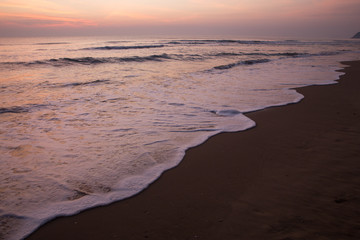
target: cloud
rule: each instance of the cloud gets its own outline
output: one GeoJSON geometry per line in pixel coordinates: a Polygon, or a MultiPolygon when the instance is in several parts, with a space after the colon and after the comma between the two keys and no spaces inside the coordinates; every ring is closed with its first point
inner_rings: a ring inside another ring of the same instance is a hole
{"type": "Polygon", "coordinates": [[[29,14],[17,14],[1,13],[0,19],[2,19],[3,23],[2,25],[8,25],[26,27],[46,27],[69,26],[95,26],[96,24],[88,20],[75,18],[63,17],[56,17],[43,15],[29,14]]]}

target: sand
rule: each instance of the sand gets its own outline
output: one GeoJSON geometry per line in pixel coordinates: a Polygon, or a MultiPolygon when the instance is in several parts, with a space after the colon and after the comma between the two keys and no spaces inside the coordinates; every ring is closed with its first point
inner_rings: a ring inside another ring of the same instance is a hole
{"type": "Polygon", "coordinates": [[[309,86],[297,90],[306,97],[301,103],[278,107],[273,107],[246,115],[258,123],[255,128],[240,133],[223,133],[211,138],[203,144],[187,151],[186,156],[179,166],[166,172],[146,190],[131,198],[103,207],[87,210],[75,216],[55,219],[41,227],[27,239],[47,239],[154,239],[159,240],[184,239],[243,239],[276,240],[315,239],[360,239],[360,62],[347,62],[352,67],[347,67],[343,70],[346,74],[339,79],[339,84],[320,86],[309,86]]]}

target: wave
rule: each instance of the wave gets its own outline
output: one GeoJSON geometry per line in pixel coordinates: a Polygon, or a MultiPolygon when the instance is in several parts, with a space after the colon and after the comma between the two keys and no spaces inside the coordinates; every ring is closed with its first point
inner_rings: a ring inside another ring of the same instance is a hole
{"type": "Polygon", "coordinates": [[[206,59],[206,56],[198,54],[173,54],[171,55],[172,59],[182,61],[193,61],[204,60],[205,57],[206,59]]]}
{"type": "Polygon", "coordinates": [[[103,58],[84,57],[82,58],[65,58],[53,59],[42,61],[36,61],[28,63],[26,64],[30,65],[34,65],[33,64],[37,65],[48,64],[57,66],[60,65],[67,65],[75,63],[87,65],[97,64],[104,63],[107,61],[103,58]]]}
{"type": "Polygon", "coordinates": [[[38,108],[42,108],[47,107],[47,105],[41,104],[27,104],[29,105],[19,106],[15,106],[3,108],[0,108],[0,114],[11,113],[24,113],[29,112],[34,109],[38,108]]]}
{"type": "MultiPolygon", "coordinates": [[[[167,60],[186,61],[194,61],[205,60],[210,57],[225,57],[248,56],[254,56],[263,57],[267,59],[265,61],[271,61],[266,57],[289,57],[293,58],[300,57],[325,56],[334,55],[341,53],[339,52],[326,52],[312,53],[312,54],[304,52],[280,52],[276,53],[252,52],[249,53],[245,52],[221,52],[215,53],[202,55],[196,54],[169,54],[165,53],[161,54],[145,56],[117,57],[91,57],[69,58],[60,58],[54,59],[40,60],[25,62],[0,62],[0,65],[7,66],[11,65],[16,66],[20,65],[28,67],[46,65],[57,67],[70,66],[75,64],[86,65],[109,64],[123,63],[130,62],[136,62],[157,61],[159,62],[167,60]]],[[[257,60],[251,60],[236,62],[231,64],[218,66],[214,69],[228,69],[240,65],[247,65],[264,62],[265,59],[259,59],[257,60]]]]}
{"type": "Polygon", "coordinates": [[[109,40],[111,41],[106,41],[106,43],[114,44],[121,43],[131,42],[132,41],[122,40],[109,40]]]}
{"type": "Polygon", "coordinates": [[[18,113],[29,112],[28,108],[17,106],[12,106],[14,107],[4,108],[0,108],[0,114],[7,113],[18,113]]]}
{"type": "Polygon", "coordinates": [[[110,80],[94,80],[96,81],[82,82],[77,82],[64,84],[56,86],[57,87],[69,87],[84,86],[91,85],[91,86],[95,85],[104,84],[109,84],[110,82],[110,80]]]}
{"type": "Polygon", "coordinates": [[[106,46],[100,47],[84,48],[80,50],[119,50],[136,49],[140,49],[157,48],[161,48],[165,46],[163,45],[141,45],[137,46],[106,46]]]}
{"type": "Polygon", "coordinates": [[[230,56],[281,56],[294,57],[298,57],[308,55],[310,54],[304,53],[293,52],[275,53],[270,53],[272,54],[264,53],[260,53],[262,52],[256,53],[247,53],[241,52],[237,53],[231,52],[222,52],[211,55],[212,56],[218,56],[220,57],[225,56],[223,57],[230,56]]]}
{"type": "Polygon", "coordinates": [[[265,44],[274,43],[274,41],[269,41],[251,40],[228,40],[225,39],[221,40],[181,40],[171,41],[166,44],[188,44],[192,45],[197,44],[227,44],[231,43],[242,44],[265,44]]]}
{"type": "Polygon", "coordinates": [[[287,40],[243,40],[221,39],[183,39],[181,40],[175,40],[167,42],[167,44],[171,45],[178,44],[190,45],[199,44],[233,44],[256,45],[308,45],[339,45],[350,44],[354,42],[350,40],[317,41],[313,41],[287,40]]]}
{"type": "Polygon", "coordinates": [[[255,60],[248,60],[240,61],[238,62],[225,65],[222,65],[214,67],[213,69],[219,70],[223,70],[230,69],[237,66],[244,65],[251,65],[261,63],[265,63],[271,61],[270,59],[259,59],[255,60]]]}
{"type": "Polygon", "coordinates": [[[57,45],[70,44],[69,42],[49,42],[47,43],[37,43],[33,45],[57,45]]]}
{"type": "Polygon", "coordinates": [[[217,53],[210,56],[216,56],[220,57],[225,56],[225,57],[228,56],[243,56],[244,54],[245,53],[241,53],[225,52],[219,52],[221,53],[217,53]]]}
{"type": "Polygon", "coordinates": [[[96,58],[92,57],[72,58],[60,58],[56,59],[40,60],[28,62],[4,62],[0,64],[11,65],[21,65],[25,66],[44,65],[49,65],[57,67],[67,66],[76,64],[85,65],[91,65],[111,63],[134,62],[157,61],[161,61],[173,58],[167,54],[162,54],[160,55],[154,55],[139,57],[141,56],[125,57],[108,57],[96,58]]]}
{"type": "Polygon", "coordinates": [[[173,41],[166,43],[168,44],[172,45],[171,44],[175,45],[182,44],[194,45],[201,44],[205,44],[207,43],[202,40],[179,40],[177,41],[173,41]]]}
{"type": "Polygon", "coordinates": [[[109,80],[103,79],[101,80],[96,80],[84,82],[79,82],[61,83],[52,83],[48,81],[43,82],[36,85],[36,87],[43,88],[64,88],[69,87],[88,86],[97,86],[103,84],[111,84],[111,81],[109,80]]]}

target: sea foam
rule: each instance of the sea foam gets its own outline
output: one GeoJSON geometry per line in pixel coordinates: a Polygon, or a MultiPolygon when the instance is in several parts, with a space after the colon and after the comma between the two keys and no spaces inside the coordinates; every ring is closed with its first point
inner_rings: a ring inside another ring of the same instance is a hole
{"type": "Polygon", "coordinates": [[[252,40],[232,39],[190,39],[164,40],[160,39],[138,40],[76,38],[78,39],[54,39],[53,43],[45,39],[25,39],[1,43],[3,50],[0,56],[0,71],[2,78],[0,85],[0,126],[1,131],[0,148],[0,188],[2,192],[0,199],[0,238],[11,239],[21,239],[42,224],[55,217],[74,214],[87,208],[107,204],[133,195],[143,190],[166,170],[175,167],[182,159],[187,149],[200,144],[210,137],[221,132],[240,131],[254,127],[256,123],[246,117],[245,113],[269,107],[299,102],[304,97],[293,88],[310,85],[335,83],[341,73],[335,71],[341,68],[339,61],[359,58],[359,41],[252,40]]]}

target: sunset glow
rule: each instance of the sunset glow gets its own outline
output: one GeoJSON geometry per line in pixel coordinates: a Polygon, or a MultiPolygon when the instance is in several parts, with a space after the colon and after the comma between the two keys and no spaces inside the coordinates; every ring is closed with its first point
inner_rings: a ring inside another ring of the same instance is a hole
{"type": "Polygon", "coordinates": [[[360,19],[360,2],[356,0],[346,0],[342,1],[332,0],[206,0],[185,0],[181,1],[169,0],[125,0],[121,1],[111,0],[104,1],[94,0],[55,0],[51,1],[41,0],[2,0],[0,4],[0,26],[1,36],[14,35],[21,33],[25,34],[33,31],[44,34],[60,34],[67,31],[71,32],[76,28],[81,34],[112,33],[116,30],[120,32],[130,28],[135,32],[141,32],[150,27],[154,33],[167,31],[172,27],[190,34],[195,32],[210,33],[218,33],[253,34],[258,35],[271,33],[276,34],[304,34],[309,35],[340,36],[353,33],[358,31],[360,19]]]}

